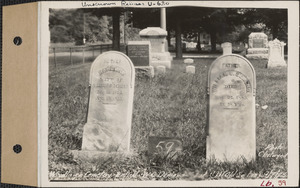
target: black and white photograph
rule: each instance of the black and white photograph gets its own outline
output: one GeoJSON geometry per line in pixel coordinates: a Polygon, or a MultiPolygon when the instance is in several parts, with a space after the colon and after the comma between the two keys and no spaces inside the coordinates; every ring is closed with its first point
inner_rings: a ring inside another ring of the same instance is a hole
{"type": "Polygon", "coordinates": [[[290,173],[293,156],[299,156],[289,149],[297,138],[291,139],[292,127],[299,126],[291,114],[292,100],[292,76],[299,65],[299,57],[295,57],[293,46],[300,45],[292,37],[298,34],[290,30],[296,22],[299,28],[299,20],[290,17],[295,9],[293,2],[271,1],[262,2],[250,1],[84,1],[79,2],[43,2],[41,6],[41,46],[43,50],[41,54],[41,102],[42,106],[41,127],[41,180],[49,183],[44,185],[67,186],[74,182],[82,187],[86,185],[93,186],[103,184],[109,186],[129,182],[141,186],[157,186],[161,185],[178,186],[215,186],[225,180],[233,180],[220,184],[224,186],[288,186],[290,178],[295,177],[290,173]],[[184,182],[182,185],[175,182],[184,182]]]}

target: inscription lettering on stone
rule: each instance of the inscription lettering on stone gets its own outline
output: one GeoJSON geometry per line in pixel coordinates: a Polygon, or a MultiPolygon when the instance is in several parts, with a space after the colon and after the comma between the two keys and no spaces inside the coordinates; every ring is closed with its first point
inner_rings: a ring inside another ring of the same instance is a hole
{"type": "Polygon", "coordinates": [[[209,90],[209,126],[207,140],[207,159],[214,158],[223,161],[228,160],[232,161],[241,160],[243,156],[248,160],[255,159],[256,151],[256,144],[255,129],[256,125],[255,120],[255,89],[256,85],[254,69],[248,60],[239,55],[232,54],[219,57],[219,58],[214,61],[210,68],[209,75],[208,92],[209,90]]]}
{"type": "Polygon", "coordinates": [[[135,67],[136,66],[149,66],[150,64],[150,57],[151,59],[150,52],[150,42],[148,41],[129,41],[128,43],[127,50],[127,54],[132,61],[135,67]]]}
{"type": "Polygon", "coordinates": [[[133,100],[134,80],[135,71],[131,60],[124,54],[119,52],[111,51],[102,54],[96,58],[92,65],[90,73],[90,91],[88,113],[87,123],[84,125],[83,136],[82,150],[95,151],[115,152],[116,151],[128,151],[129,149],[131,125],[132,109],[133,100]]]}
{"type": "Polygon", "coordinates": [[[253,39],[253,48],[264,48],[264,39],[253,39]]]}

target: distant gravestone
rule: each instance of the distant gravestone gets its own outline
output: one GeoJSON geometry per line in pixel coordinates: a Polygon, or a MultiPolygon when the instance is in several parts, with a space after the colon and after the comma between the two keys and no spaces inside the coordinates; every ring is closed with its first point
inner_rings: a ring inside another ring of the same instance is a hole
{"type": "Polygon", "coordinates": [[[109,51],[98,56],[91,66],[90,77],[90,91],[87,122],[84,126],[83,131],[82,151],[120,152],[129,152],[131,127],[132,111],[134,86],[135,70],[131,61],[125,54],[114,51],[109,51]]]}
{"type": "Polygon", "coordinates": [[[127,50],[127,54],[133,63],[135,67],[138,66],[149,66],[150,64],[151,59],[150,54],[150,42],[148,41],[128,41],[127,50]]]}
{"type": "Polygon", "coordinates": [[[256,153],[256,141],[255,100],[255,95],[256,81],[254,69],[248,60],[239,55],[232,54],[222,56],[215,60],[210,67],[208,78],[209,110],[209,124],[207,140],[207,159],[214,158],[221,161],[234,161],[239,160],[243,157],[249,161],[250,160],[255,159],[256,153]]]}
{"type": "Polygon", "coordinates": [[[194,60],[189,58],[185,59],[184,60],[185,65],[186,64],[190,64],[194,63],[194,60]]]}
{"type": "Polygon", "coordinates": [[[186,73],[195,74],[195,66],[193,66],[189,65],[191,66],[186,66],[186,73]]]}
{"type": "Polygon", "coordinates": [[[246,57],[249,59],[267,59],[268,57],[268,37],[265,33],[259,32],[254,32],[249,35],[249,41],[248,39],[249,46],[246,57]]]}
{"type": "Polygon", "coordinates": [[[156,69],[156,73],[162,75],[164,75],[166,72],[166,67],[164,66],[157,66],[156,69]]]}
{"type": "Polygon", "coordinates": [[[223,55],[233,54],[232,53],[232,44],[228,42],[224,42],[226,43],[222,43],[221,46],[223,50],[223,55]]]}
{"type": "Polygon", "coordinates": [[[136,70],[136,76],[139,77],[143,76],[142,77],[146,75],[150,77],[154,77],[154,67],[150,65],[151,63],[151,45],[150,41],[128,41],[127,50],[127,54],[133,63],[136,70]]]}
{"type": "Polygon", "coordinates": [[[277,39],[274,40],[269,42],[269,57],[267,66],[268,68],[272,67],[276,67],[287,66],[287,65],[284,59],[284,49],[285,43],[283,42],[281,42],[277,39]]]}
{"type": "Polygon", "coordinates": [[[144,29],[139,32],[140,38],[144,41],[150,41],[151,45],[151,60],[150,64],[154,67],[161,66],[159,65],[164,66],[171,69],[171,65],[172,57],[165,47],[167,46],[166,41],[167,31],[159,27],[146,27],[148,28],[144,29]]]}
{"type": "Polygon", "coordinates": [[[258,32],[254,32],[249,35],[249,48],[267,48],[268,42],[268,36],[266,34],[258,32]]]}

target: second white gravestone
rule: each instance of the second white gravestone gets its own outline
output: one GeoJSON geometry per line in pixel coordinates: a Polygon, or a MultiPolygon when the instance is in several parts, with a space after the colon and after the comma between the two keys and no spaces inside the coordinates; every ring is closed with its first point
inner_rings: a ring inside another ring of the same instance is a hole
{"type": "Polygon", "coordinates": [[[96,58],[91,67],[90,74],[90,91],[87,122],[84,126],[83,132],[82,151],[92,151],[115,152],[129,152],[133,101],[134,88],[135,70],[131,61],[125,54],[115,51],[111,51],[102,54],[96,58]]]}
{"type": "Polygon", "coordinates": [[[256,134],[255,105],[255,95],[256,81],[254,68],[248,60],[239,55],[232,54],[230,55],[224,55],[215,60],[211,65],[208,76],[209,112],[209,124],[207,140],[207,159],[215,158],[216,160],[223,161],[239,161],[244,158],[248,161],[255,160],[256,152],[256,134]]]}

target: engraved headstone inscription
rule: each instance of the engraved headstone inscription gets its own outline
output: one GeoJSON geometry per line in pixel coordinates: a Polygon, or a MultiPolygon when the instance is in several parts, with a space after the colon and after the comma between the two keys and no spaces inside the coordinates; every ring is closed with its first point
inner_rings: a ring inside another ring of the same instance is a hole
{"type": "Polygon", "coordinates": [[[251,160],[255,160],[256,152],[256,140],[255,101],[255,95],[256,81],[254,68],[248,60],[239,55],[232,54],[230,55],[224,55],[215,60],[212,64],[209,71],[208,78],[209,110],[209,120],[207,140],[207,159],[215,159],[221,161],[239,161],[243,158],[249,161],[251,160]]]}
{"type": "Polygon", "coordinates": [[[149,66],[150,64],[150,45],[150,41],[128,41],[127,50],[127,54],[129,58],[130,58],[134,65],[135,66],[149,66]]]}
{"type": "Polygon", "coordinates": [[[83,131],[82,151],[120,152],[129,152],[131,125],[133,99],[134,87],[135,69],[130,59],[125,54],[115,51],[111,51],[99,55],[93,63],[90,72],[90,91],[87,122],[84,126],[83,131]]]}

